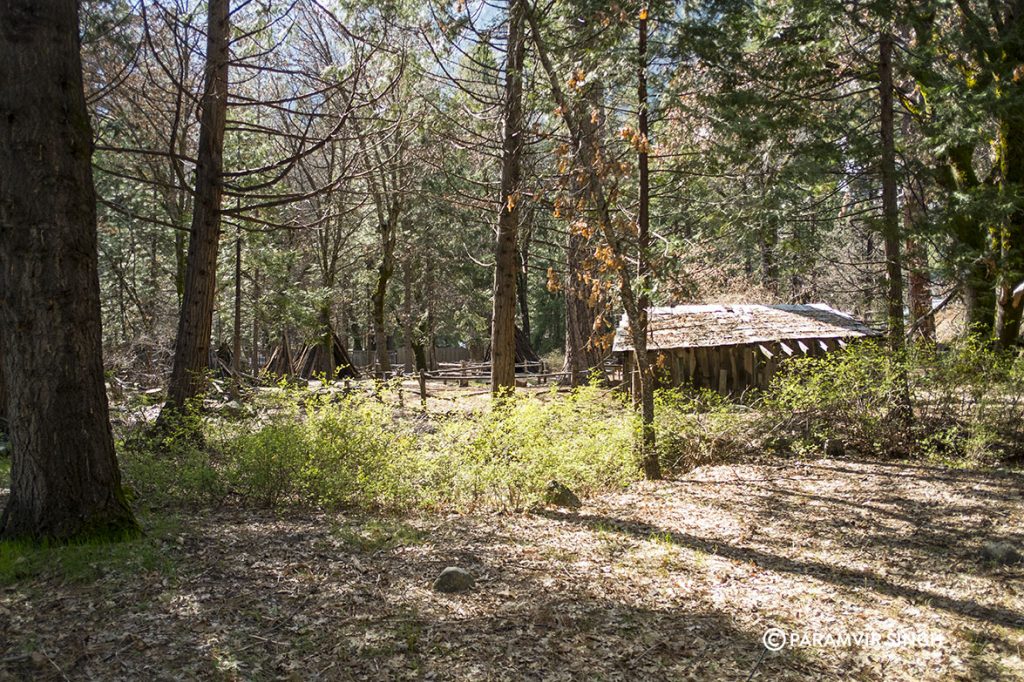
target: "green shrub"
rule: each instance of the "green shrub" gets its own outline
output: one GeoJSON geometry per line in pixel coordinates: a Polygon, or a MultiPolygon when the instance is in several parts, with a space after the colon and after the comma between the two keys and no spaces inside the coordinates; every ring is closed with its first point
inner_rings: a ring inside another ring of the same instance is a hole
{"type": "Polygon", "coordinates": [[[119,446],[119,457],[123,480],[130,499],[143,499],[150,506],[160,506],[172,503],[186,503],[192,506],[204,506],[220,504],[228,493],[222,477],[204,444],[197,439],[197,434],[203,434],[208,428],[194,407],[155,429],[150,429],[147,425],[130,434],[119,446]]]}
{"type": "Polygon", "coordinates": [[[885,349],[870,340],[850,346],[845,352],[833,352],[821,357],[796,358],[786,362],[775,376],[759,407],[763,418],[762,431],[776,435],[769,440],[780,449],[801,452],[821,449],[831,442],[841,442],[845,449],[863,453],[888,453],[901,449],[906,428],[892,416],[898,394],[900,373],[905,367],[885,349]]]}
{"type": "Polygon", "coordinates": [[[1024,357],[1017,353],[996,350],[977,336],[971,336],[940,350],[928,344],[912,349],[910,378],[916,418],[915,425],[920,452],[926,456],[948,461],[959,460],[983,463],[1024,454],[1024,357]]]}
{"type": "Polygon", "coordinates": [[[606,397],[595,387],[585,387],[563,397],[553,392],[543,400],[521,396],[508,397],[492,410],[476,412],[464,418],[451,421],[428,441],[424,470],[433,503],[469,509],[484,506],[520,510],[542,502],[547,482],[555,479],[582,495],[621,486],[639,476],[639,465],[634,453],[637,422],[634,414],[614,398],[606,397]]]}
{"type": "Polygon", "coordinates": [[[788,451],[802,452],[827,450],[839,443],[842,451],[870,455],[905,455],[982,463],[1021,453],[1024,446],[1024,360],[1012,353],[996,351],[977,337],[969,337],[942,349],[930,344],[914,345],[899,359],[875,342],[858,343],[844,352],[788,361],[776,376],[760,407],[762,432],[776,434],[774,441],[788,451]],[[901,374],[907,377],[914,419],[909,425],[896,418],[901,374]]]}
{"type": "Polygon", "coordinates": [[[231,420],[208,419],[201,422],[204,446],[198,447],[185,429],[156,443],[137,440],[121,451],[126,482],[140,496],[155,504],[175,500],[192,504],[219,504],[228,499],[251,505],[272,506],[289,503],[324,508],[343,506],[401,509],[417,507],[524,509],[541,501],[548,481],[556,479],[583,495],[623,484],[639,476],[634,452],[636,421],[632,411],[593,387],[565,396],[553,392],[542,399],[514,396],[496,407],[445,420],[441,425],[429,421],[417,433],[415,420],[397,420],[392,408],[380,400],[360,395],[312,394],[305,389],[279,390],[261,396],[249,417],[231,420]]]}
{"type": "Polygon", "coordinates": [[[655,397],[655,422],[657,447],[663,468],[682,472],[709,463],[726,461],[748,452],[753,435],[751,431],[753,422],[749,408],[733,403],[716,392],[706,389],[694,391],[672,389],[657,391],[655,397]]]}
{"type": "Polygon", "coordinates": [[[410,474],[416,465],[410,435],[395,421],[389,408],[379,402],[359,397],[349,397],[335,403],[321,403],[309,415],[305,423],[310,450],[298,478],[304,498],[309,503],[324,506],[351,505],[393,507],[408,507],[415,501],[415,492],[410,485],[410,474]]]}

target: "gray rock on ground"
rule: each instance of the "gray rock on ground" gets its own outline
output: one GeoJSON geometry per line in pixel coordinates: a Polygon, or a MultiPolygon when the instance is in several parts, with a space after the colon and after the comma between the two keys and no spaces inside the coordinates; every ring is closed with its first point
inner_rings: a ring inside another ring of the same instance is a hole
{"type": "Polygon", "coordinates": [[[1011,544],[1007,542],[987,542],[983,544],[981,551],[981,557],[984,561],[1000,565],[1011,565],[1021,563],[1024,558],[1018,550],[1011,544]]]}
{"type": "Polygon", "coordinates": [[[435,580],[433,584],[433,589],[440,592],[449,593],[462,592],[473,588],[475,584],[475,578],[467,571],[461,568],[451,566],[444,569],[435,580]]]}
{"type": "Polygon", "coordinates": [[[845,443],[841,440],[834,438],[830,438],[825,441],[824,447],[826,456],[833,459],[838,459],[843,458],[846,454],[846,450],[845,443]]]}
{"type": "Polygon", "coordinates": [[[557,481],[552,480],[547,485],[545,493],[545,500],[548,504],[573,509],[578,509],[582,507],[582,503],[578,496],[570,489],[566,486],[557,481]]]}

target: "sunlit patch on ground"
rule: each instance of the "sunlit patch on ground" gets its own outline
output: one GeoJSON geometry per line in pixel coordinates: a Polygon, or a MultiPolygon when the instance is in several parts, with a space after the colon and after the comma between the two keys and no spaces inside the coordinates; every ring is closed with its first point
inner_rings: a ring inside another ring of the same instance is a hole
{"type": "Polygon", "coordinates": [[[623,492],[589,500],[578,513],[550,510],[528,515],[420,516],[402,518],[274,512],[211,511],[149,536],[168,561],[143,571],[104,567],[92,582],[68,581],[57,568],[43,567],[0,590],[0,679],[107,679],[191,677],[229,679],[695,679],[1017,679],[1024,678],[1022,568],[985,564],[978,551],[991,538],[1024,545],[1022,479],[1015,474],[843,461],[782,462],[701,468],[679,480],[637,484],[623,492]],[[431,580],[447,565],[463,566],[478,578],[470,593],[446,596],[430,589],[431,580]],[[780,628],[793,640],[778,651],[767,652],[761,639],[768,628],[780,628]],[[883,641],[843,641],[843,637],[874,634],[883,641]]]}

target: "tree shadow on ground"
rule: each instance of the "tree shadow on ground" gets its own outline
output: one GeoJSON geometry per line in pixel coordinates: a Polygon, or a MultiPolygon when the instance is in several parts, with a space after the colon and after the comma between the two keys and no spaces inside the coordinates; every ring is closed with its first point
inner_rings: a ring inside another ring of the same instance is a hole
{"type": "Polygon", "coordinates": [[[560,563],[533,561],[532,546],[521,544],[515,535],[461,518],[450,535],[396,545],[338,544],[333,519],[298,514],[286,521],[265,513],[214,514],[168,549],[181,561],[181,573],[170,581],[139,580],[114,586],[116,601],[95,585],[78,590],[62,586],[25,599],[62,623],[62,627],[30,634],[16,653],[0,645],[0,679],[156,679],[483,680],[800,679],[829,677],[832,670],[802,651],[765,655],[760,632],[749,632],[728,613],[701,601],[651,603],[650,596],[624,584],[612,589],[586,574],[550,577],[560,563]],[[428,589],[430,578],[451,561],[468,567],[480,578],[475,591],[445,596],[428,589]],[[526,554],[509,554],[510,547],[526,554]]]}
{"type": "Polygon", "coordinates": [[[756,540],[723,537],[718,531],[704,535],[644,519],[628,512],[620,516],[552,511],[538,512],[548,518],[596,529],[610,529],[640,540],[653,537],[668,538],[676,546],[799,576],[806,576],[860,593],[871,592],[929,606],[978,621],[1011,628],[1024,627],[1024,612],[970,598],[955,597],[896,581],[875,570],[846,567],[785,551],[785,540],[800,538],[813,544],[816,540],[841,562],[854,553],[870,552],[881,566],[899,556],[914,568],[948,569],[952,554],[979,570],[976,548],[985,540],[1002,539],[1023,543],[1024,537],[1018,530],[996,530],[983,521],[992,515],[993,504],[1020,501],[1019,476],[995,473],[991,475],[910,465],[897,484],[871,488],[865,501],[855,483],[860,476],[890,476],[892,465],[872,463],[799,463],[789,465],[795,468],[830,474],[824,478],[835,481],[833,492],[818,494],[786,486],[791,481],[808,482],[808,476],[785,475],[793,471],[779,470],[780,475],[728,480],[686,479],[666,482],[680,496],[688,496],[708,507],[739,518],[748,534],[760,530],[756,540]],[[944,498],[930,499],[926,483],[939,484],[944,498]],[[990,498],[987,488],[975,497],[976,484],[998,489],[1000,496],[990,498]],[[722,486],[739,486],[742,494],[722,496],[722,486]],[[846,482],[834,474],[848,475],[846,482]]]}

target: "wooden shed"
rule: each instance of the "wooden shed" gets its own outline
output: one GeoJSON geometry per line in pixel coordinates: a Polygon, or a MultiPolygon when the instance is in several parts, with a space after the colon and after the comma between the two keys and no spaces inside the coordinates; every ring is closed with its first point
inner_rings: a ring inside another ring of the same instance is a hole
{"type": "MultiPolygon", "coordinates": [[[[880,336],[880,332],[855,319],[824,304],[780,305],[745,304],[741,305],[686,305],[652,308],[649,312],[648,348],[660,385],[666,385],[709,388],[723,394],[739,394],[748,389],[767,387],[780,362],[789,357],[808,355],[814,356],[845,348],[848,343],[857,339],[880,336]]],[[[629,318],[624,314],[616,333],[612,352],[622,359],[625,378],[636,381],[633,347],[628,330],[629,318]]]]}

